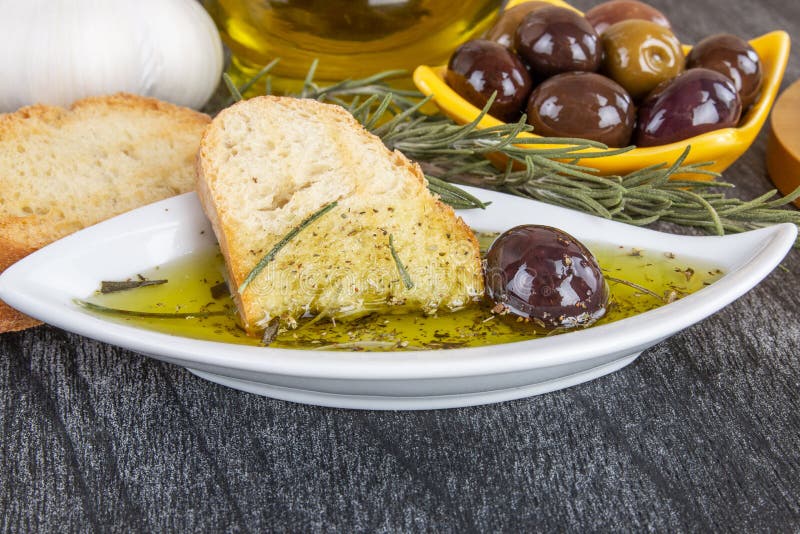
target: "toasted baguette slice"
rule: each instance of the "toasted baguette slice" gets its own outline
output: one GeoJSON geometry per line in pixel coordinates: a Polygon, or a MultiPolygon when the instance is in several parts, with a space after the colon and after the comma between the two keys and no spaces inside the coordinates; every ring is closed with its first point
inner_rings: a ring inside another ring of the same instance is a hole
{"type": "Polygon", "coordinates": [[[414,309],[429,312],[461,308],[483,294],[479,246],[473,233],[453,211],[430,194],[420,168],[398,152],[390,152],[379,138],[369,133],[343,108],[314,101],[280,97],[257,97],[237,104],[221,112],[204,133],[199,153],[197,192],[218,238],[226,262],[231,288],[245,329],[255,334],[276,316],[290,323],[306,312],[340,318],[377,310],[414,309]],[[241,293],[237,290],[257,263],[291,231],[311,215],[335,200],[337,205],[290,240],[260,274],[241,293]],[[398,261],[404,266],[413,287],[407,288],[390,246],[391,236],[398,261]]]}
{"type": "MultiPolygon", "coordinates": [[[[194,160],[203,130],[210,120],[207,115],[152,99],[124,94],[90,98],[77,102],[69,109],[38,105],[0,116],[0,271],[39,248],[82,228],[148,203],[192,190],[194,182],[194,160]]],[[[22,329],[39,323],[2,304],[0,308],[0,332],[22,329]]]]}

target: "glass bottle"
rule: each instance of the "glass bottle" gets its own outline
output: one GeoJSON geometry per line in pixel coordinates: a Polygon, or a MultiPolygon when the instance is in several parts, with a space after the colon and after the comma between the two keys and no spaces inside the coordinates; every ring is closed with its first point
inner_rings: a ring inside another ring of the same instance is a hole
{"type": "Polygon", "coordinates": [[[493,20],[502,0],[204,0],[204,5],[215,21],[225,42],[232,52],[230,73],[237,85],[243,83],[273,59],[281,58],[271,73],[279,89],[292,90],[301,84],[313,59],[320,60],[315,79],[322,83],[366,76],[389,69],[404,69],[410,73],[419,64],[438,64],[446,62],[449,55],[459,44],[485,31],[493,20]]]}

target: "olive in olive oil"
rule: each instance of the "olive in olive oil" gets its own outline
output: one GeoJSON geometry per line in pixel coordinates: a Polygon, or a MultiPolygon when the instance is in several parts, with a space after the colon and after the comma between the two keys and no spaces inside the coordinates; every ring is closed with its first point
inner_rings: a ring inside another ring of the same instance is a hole
{"type": "Polygon", "coordinates": [[[410,73],[420,63],[435,64],[444,63],[453,48],[488,29],[502,0],[394,0],[390,2],[353,0],[204,0],[204,5],[216,23],[223,39],[232,52],[232,64],[229,73],[238,85],[251,78],[260,68],[279,57],[279,62],[271,72],[275,77],[272,89],[288,91],[298,90],[314,58],[320,60],[315,79],[325,82],[362,77],[392,69],[403,69],[410,73]]]}
{"type": "MultiPolygon", "coordinates": [[[[375,314],[348,322],[316,318],[303,318],[296,329],[281,329],[269,347],[313,350],[357,350],[380,351],[443,349],[507,343],[558,333],[537,331],[535,327],[508,316],[493,315],[489,306],[476,305],[456,312],[427,316],[417,313],[395,314],[375,314]]],[[[160,318],[102,312],[106,316],[138,327],[191,338],[259,346],[261,340],[246,335],[237,324],[235,308],[229,294],[212,296],[212,289],[223,282],[224,263],[218,249],[210,249],[139,274],[148,279],[167,279],[168,283],[113,293],[92,295],[87,301],[106,308],[164,315],[160,318]]],[[[697,291],[717,280],[723,273],[718,269],[663,252],[617,247],[589,245],[590,249],[597,258],[611,290],[611,301],[606,315],[595,324],[605,324],[648,311],[697,291]]],[[[491,237],[481,236],[483,244],[491,237]]]]}

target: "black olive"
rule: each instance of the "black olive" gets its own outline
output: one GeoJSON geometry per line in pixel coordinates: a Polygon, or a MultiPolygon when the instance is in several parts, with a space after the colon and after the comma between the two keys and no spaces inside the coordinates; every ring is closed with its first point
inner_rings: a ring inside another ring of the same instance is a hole
{"type": "Polygon", "coordinates": [[[489,111],[491,115],[503,121],[510,122],[518,120],[532,87],[531,79],[525,66],[517,56],[501,45],[492,41],[477,39],[463,44],[451,56],[445,76],[446,82],[458,93],[468,101],[479,108],[483,108],[493,93],[498,93],[489,111]]]}
{"type": "Polygon", "coordinates": [[[599,69],[602,57],[602,49],[599,37],[589,22],[576,12],[566,8],[551,6],[535,10],[524,17],[517,29],[515,43],[515,50],[531,67],[535,74],[547,77],[564,72],[575,71],[595,72],[599,69]]]}
{"type": "Polygon", "coordinates": [[[619,22],[627,20],[645,20],[653,22],[663,27],[670,29],[671,25],[665,15],[650,5],[634,0],[613,0],[596,5],[585,13],[585,18],[594,28],[598,34],[602,35],[607,28],[619,22]]]}
{"type": "Polygon", "coordinates": [[[694,68],[686,71],[672,80],[658,85],[644,100],[639,110],[635,144],[642,147],[666,144],[682,140],[717,129],[736,126],[742,110],[741,100],[732,82],[725,76],[715,71],[702,68],[694,68]]]}
{"type": "Polygon", "coordinates": [[[634,127],[636,114],[631,96],[618,84],[610,79],[595,73],[576,72],[561,74],[548,79],[536,88],[531,95],[527,107],[527,122],[534,126],[534,133],[545,136],[558,137],[577,137],[597,141],[612,147],[623,147],[629,144],[634,127]]]}
{"type": "Polygon", "coordinates": [[[487,297],[493,301],[496,311],[509,313],[528,319],[541,327],[549,329],[588,326],[604,315],[608,306],[609,290],[597,261],[585,246],[567,233],[553,227],[537,225],[524,225],[510,229],[499,236],[491,246],[487,254],[485,276],[487,297]]]}
{"type": "Polygon", "coordinates": [[[533,0],[521,3],[502,12],[493,26],[486,34],[486,38],[496,42],[508,48],[513,48],[517,28],[524,17],[531,12],[544,7],[549,7],[553,5],[544,1],[533,0]]]}
{"type": "Polygon", "coordinates": [[[696,45],[687,56],[686,65],[688,69],[697,68],[707,68],[721,73],[731,79],[740,95],[742,102],[743,109],[747,109],[758,97],[762,83],[762,70],[759,56],[746,40],[736,36],[727,34],[719,34],[705,38],[696,45]]]}

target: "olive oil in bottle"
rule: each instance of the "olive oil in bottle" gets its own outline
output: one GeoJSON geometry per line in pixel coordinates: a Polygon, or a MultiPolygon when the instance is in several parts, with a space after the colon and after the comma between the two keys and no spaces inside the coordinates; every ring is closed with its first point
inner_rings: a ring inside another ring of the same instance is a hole
{"type": "Polygon", "coordinates": [[[404,69],[410,73],[418,64],[437,64],[446,62],[449,55],[459,44],[482,33],[493,21],[502,0],[204,0],[204,5],[215,21],[226,44],[232,51],[232,63],[229,72],[238,86],[255,75],[260,68],[279,57],[279,62],[273,70],[273,90],[295,91],[302,83],[312,61],[317,58],[320,62],[314,78],[322,83],[366,76],[390,69],[404,69]]]}

